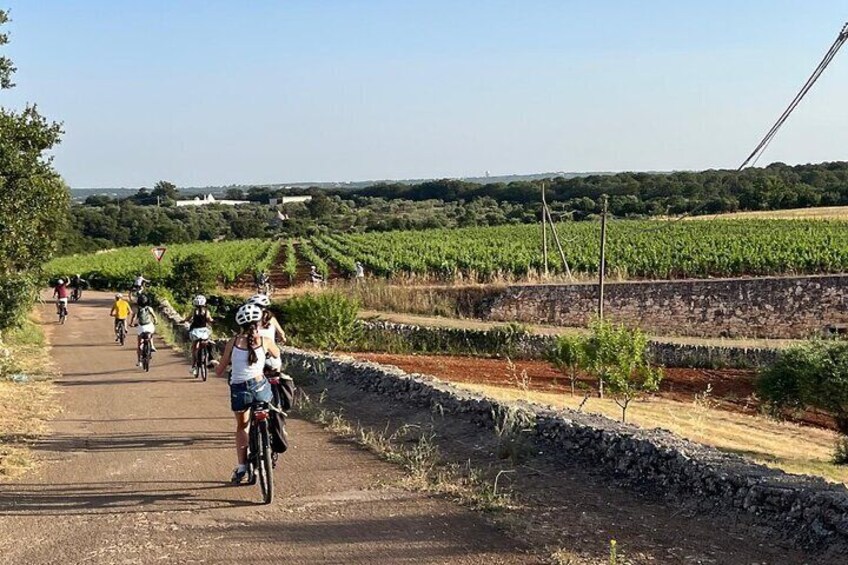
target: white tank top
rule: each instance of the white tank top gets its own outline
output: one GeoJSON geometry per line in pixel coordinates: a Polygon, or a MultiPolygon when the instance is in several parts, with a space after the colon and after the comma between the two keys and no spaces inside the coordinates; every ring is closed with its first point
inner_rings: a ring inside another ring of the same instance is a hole
{"type": "Polygon", "coordinates": [[[248,357],[249,353],[248,350],[239,348],[234,346],[232,352],[231,357],[232,369],[230,382],[233,384],[243,383],[263,376],[263,369],[266,357],[265,350],[260,346],[255,348],[257,359],[255,363],[250,364],[248,357]]]}
{"type": "Polygon", "coordinates": [[[272,343],[274,342],[275,338],[276,329],[273,324],[266,328],[260,325],[258,329],[257,334],[261,337],[267,339],[272,343]]]}

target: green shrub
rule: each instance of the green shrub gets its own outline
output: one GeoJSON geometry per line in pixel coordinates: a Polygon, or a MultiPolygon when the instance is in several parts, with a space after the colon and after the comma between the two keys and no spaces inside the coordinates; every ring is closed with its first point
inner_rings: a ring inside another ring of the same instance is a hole
{"type": "Polygon", "coordinates": [[[168,279],[167,284],[176,299],[182,303],[190,301],[193,296],[199,294],[207,294],[214,290],[216,285],[216,269],[211,259],[204,255],[198,253],[194,253],[181,258],[174,262],[171,274],[168,279]]]}
{"type": "Polygon", "coordinates": [[[18,325],[25,317],[35,297],[35,288],[32,278],[21,275],[0,275],[0,331],[18,325]]]}
{"type": "Polygon", "coordinates": [[[547,360],[555,367],[568,377],[571,385],[571,394],[575,395],[578,376],[578,371],[584,369],[587,363],[586,354],[586,338],[578,334],[559,335],[547,355],[547,360]]]}
{"type": "Polygon", "coordinates": [[[358,337],[359,327],[357,316],[359,307],[358,303],[338,293],[325,292],[317,294],[308,294],[291,298],[274,306],[275,314],[294,344],[326,350],[331,350],[352,346],[358,337]]]}

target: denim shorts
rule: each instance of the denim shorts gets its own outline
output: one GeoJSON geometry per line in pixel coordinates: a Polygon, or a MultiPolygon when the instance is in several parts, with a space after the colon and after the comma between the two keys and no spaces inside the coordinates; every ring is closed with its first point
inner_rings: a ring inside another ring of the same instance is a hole
{"type": "Polygon", "coordinates": [[[241,412],[249,409],[254,402],[262,402],[271,403],[273,400],[273,394],[270,385],[266,379],[262,377],[261,381],[253,380],[241,383],[230,384],[231,406],[232,411],[237,412],[241,412]]]}

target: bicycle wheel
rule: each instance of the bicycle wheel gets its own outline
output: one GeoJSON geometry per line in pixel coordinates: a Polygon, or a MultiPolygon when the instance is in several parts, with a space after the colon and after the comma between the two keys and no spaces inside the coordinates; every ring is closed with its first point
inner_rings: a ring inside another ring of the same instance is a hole
{"type": "Polygon", "coordinates": [[[126,328],[124,323],[120,323],[122,324],[119,324],[119,342],[122,347],[125,344],[126,334],[126,328]]]}
{"type": "Polygon", "coordinates": [[[260,421],[258,427],[259,451],[257,457],[258,478],[260,485],[264,504],[270,504],[273,498],[273,475],[272,456],[267,421],[260,421]]]}
{"type": "Polygon", "coordinates": [[[151,352],[151,347],[150,340],[144,340],[142,347],[142,360],[143,370],[148,373],[150,368],[151,352]]]}
{"type": "Polygon", "coordinates": [[[249,437],[247,457],[248,472],[247,479],[247,485],[254,485],[257,481],[257,462],[258,446],[257,431],[258,427],[255,425],[251,425],[249,431],[249,437]]]}
{"type": "Polygon", "coordinates": [[[197,368],[198,374],[202,381],[206,381],[208,374],[208,352],[205,344],[200,347],[199,364],[197,368]]]}

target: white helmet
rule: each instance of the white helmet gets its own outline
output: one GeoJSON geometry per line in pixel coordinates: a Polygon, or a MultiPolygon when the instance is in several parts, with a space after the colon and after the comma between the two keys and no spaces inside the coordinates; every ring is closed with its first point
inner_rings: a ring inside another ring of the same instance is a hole
{"type": "Polygon", "coordinates": [[[270,300],[267,295],[261,294],[255,294],[246,301],[246,304],[250,304],[258,306],[261,308],[266,308],[270,306],[270,300]]]}
{"type": "Polygon", "coordinates": [[[123,294],[119,292],[120,293],[116,293],[115,296],[116,299],[121,299],[123,298],[123,294]]]}
{"type": "Polygon", "coordinates": [[[201,307],[205,306],[207,301],[206,297],[203,295],[198,295],[194,298],[193,302],[194,306],[201,307]]]}
{"type": "Polygon", "coordinates": [[[255,323],[260,321],[262,317],[262,310],[258,305],[248,303],[241,306],[236,313],[235,320],[240,327],[251,323],[255,323]]]}
{"type": "Polygon", "coordinates": [[[57,285],[63,285],[65,281],[61,278],[60,277],[57,281],[57,285]]]}

